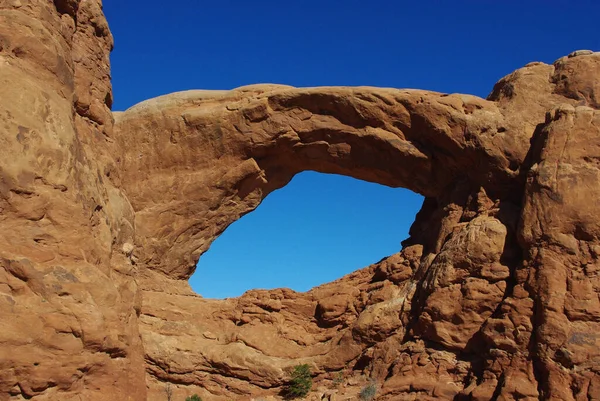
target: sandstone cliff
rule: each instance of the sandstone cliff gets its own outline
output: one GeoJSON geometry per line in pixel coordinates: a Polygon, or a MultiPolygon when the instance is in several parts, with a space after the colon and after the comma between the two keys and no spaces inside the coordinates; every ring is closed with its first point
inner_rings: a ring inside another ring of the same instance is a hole
{"type": "Polygon", "coordinates": [[[551,64],[532,63],[500,80],[487,99],[464,95],[377,88],[297,88],[260,84],[229,91],[190,91],[148,100],[122,113],[110,113],[112,97],[108,56],[113,41],[98,0],[0,0],[0,122],[3,156],[0,165],[0,400],[165,400],[170,389],[175,401],[197,392],[205,400],[278,398],[292,366],[308,362],[315,373],[315,389],[310,399],[351,400],[368,380],[376,380],[379,400],[600,400],[600,111],[600,53],[578,51],[551,64]],[[228,225],[258,206],[262,199],[304,170],[343,174],[389,186],[409,188],[426,198],[402,250],[378,263],[303,294],[288,290],[252,291],[237,299],[209,300],[195,295],[186,283],[199,257],[228,225]]]}

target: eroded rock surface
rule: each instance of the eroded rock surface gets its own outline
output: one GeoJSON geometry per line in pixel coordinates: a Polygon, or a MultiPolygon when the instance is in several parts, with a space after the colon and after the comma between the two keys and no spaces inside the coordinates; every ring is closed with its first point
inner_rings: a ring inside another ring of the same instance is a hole
{"type": "Polygon", "coordinates": [[[260,84],[228,91],[187,91],[149,100],[121,113],[110,113],[112,97],[108,56],[113,41],[98,0],[0,0],[0,123],[3,157],[0,162],[0,400],[141,400],[182,399],[196,392],[206,400],[279,399],[292,365],[308,362],[316,376],[310,400],[352,400],[370,380],[376,382],[378,400],[600,400],[600,203],[600,53],[578,51],[549,65],[534,62],[498,81],[487,100],[467,95],[375,88],[298,88],[260,84]],[[199,257],[228,225],[258,206],[262,199],[305,169],[341,174],[390,186],[408,188],[426,197],[402,250],[367,268],[302,294],[286,289],[248,292],[238,299],[209,300],[192,293],[187,283],[199,257]]]}

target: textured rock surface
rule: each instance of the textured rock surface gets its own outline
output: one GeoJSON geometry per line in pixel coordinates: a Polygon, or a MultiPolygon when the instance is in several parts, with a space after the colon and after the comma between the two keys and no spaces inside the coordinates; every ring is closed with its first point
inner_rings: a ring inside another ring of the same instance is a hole
{"type": "Polygon", "coordinates": [[[1,0],[0,5],[0,124],[2,157],[0,161],[0,331],[0,399],[22,399],[31,397],[42,400],[125,399],[124,394],[145,394],[143,358],[135,306],[138,301],[137,285],[120,247],[122,243],[134,241],[133,212],[126,197],[108,174],[116,164],[110,155],[115,144],[112,138],[113,120],[110,110],[109,54],[112,39],[98,1],[57,1],[53,3],[46,0],[10,1],[1,0]]]}
{"type": "Polygon", "coordinates": [[[0,130],[1,136],[0,191],[0,400],[162,400],[169,389],[177,400],[197,392],[206,400],[279,399],[291,366],[308,362],[316,374],[312,400],[351,400],[370,379],[377,382],[379,400],[600,400],[600,203],[600,54],[581,50],[550,65],[534,62],[500,80],[487,100],[471,96],[376,88],[295,88],[263,84],[229,91],[191,91],[149,100],[122,113],[110,113],[112,99],[108,55],[113,43],[98,0],[0,0],[0,130]],[[252,291],[237,299],[209,300],[195,295],[186,283],[199,257],[225,228],[303,170],[343,174],[385,185],[408,188],[427,197],[402,250],[371,266],[304,294],[288,290],[252,291]]]}

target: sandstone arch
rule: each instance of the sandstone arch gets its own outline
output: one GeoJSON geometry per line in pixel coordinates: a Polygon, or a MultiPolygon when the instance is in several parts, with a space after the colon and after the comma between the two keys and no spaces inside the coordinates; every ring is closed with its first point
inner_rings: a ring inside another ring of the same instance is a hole
{"type": "Polygon", "coordinates": [[[242,88],[228,92],[190,92],[171,95],[148,101],[118,115],[116,129],[121,148],[133,150],[122,156],[123,184],[136,212],[136,227],[150,239],[141,239],[144,249],[158,248],[144,257],[161,271],[177,278],[186,278],[200,253],[206,250],[211,241],[233,221],[257,206],[264,196],[288,182],[294,174],[306,170],[341,174],[394,187],[403,187],[432,198],[440,195],[449,187],[461,181],[498,193],[518,175],[510,168],[519,163],[515,156],[496,145],[516,133],[506,131],[504,119],[495,103],[470,96],[371,88],[332,88],[298,89],[270,85],[242,88]],[[183,235],[185,243],[178,241],[183,235]]]}
{"type": "MultiPolygon", "coordinates": [[[[500,80],[486,101],[471,96],[372,88],[300,88],[257,86],[217,93],[191,92],[159,98],[112,115],[108,55],[113,43],[98,0],[36,1],[0,3],[0,79],[3,89],[0,110],[4,158],[0,160],[0,310],[3,326],[0,338],[0,392],[4,399],[153,399],[166,383],[175,383],[178,396],[195,389],[221,397],[275,393],[284,380],[284,368],[299,361],[313,363],[320,383],[329,383],[333,373],[347,366],[380,380],[382,399],[600,399],[598,354],[600,237],[598,198],[600,187],[599,54],[580,50],[549,65],[534,62],[500,80]],[[186,281],[198,256],[228,224],[257,205],[265,194],[285,184],[295,172],[308,169],[345,174],[387,185],[405,187],[427,196],[402,253],[304,295],[286,291],[256,292],[230,302],[216,303],[191,296],[186,281]]],[[[360,383],[347,387],[349,395],[360,383]]]]}

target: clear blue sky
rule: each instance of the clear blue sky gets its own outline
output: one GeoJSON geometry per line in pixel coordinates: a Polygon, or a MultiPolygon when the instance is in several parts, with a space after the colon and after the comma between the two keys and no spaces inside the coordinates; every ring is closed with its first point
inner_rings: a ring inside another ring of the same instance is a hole
{"type": "MultiPolygon", "coordinates": [[[[123,110],[147,98],[185,89],[227,89],[254,83],[278,83],[299,86],[339,85],[365,85],[469,93],[485,97],[499,78],[531,61],[550,62],[577,49],[600,50],[600,0],[463,1],[334,0],[280,1],[212,1],[104,0],[104,7],[116,42],[112,57],[115,110],[123,110]]],[[[402,189],[392,189],[347,178],[307,172],[298,176],[286,187],[270,195],[257,210],[232,225],[201,259],[198,270],[190,282],[195,290],[207,297],[235,296],[250,288],[288,287],[300,290],[328,281],[397,251],[420,204],[421,198],[402,189]]]]}

